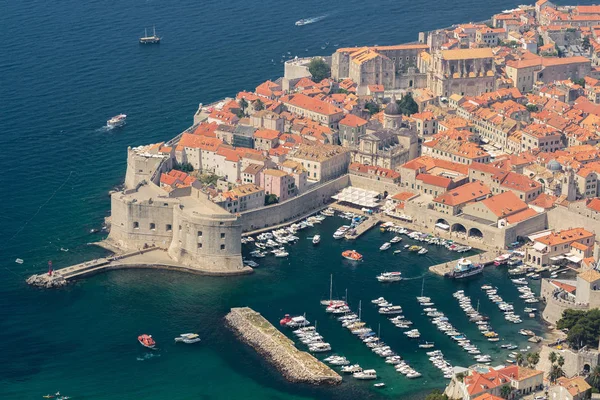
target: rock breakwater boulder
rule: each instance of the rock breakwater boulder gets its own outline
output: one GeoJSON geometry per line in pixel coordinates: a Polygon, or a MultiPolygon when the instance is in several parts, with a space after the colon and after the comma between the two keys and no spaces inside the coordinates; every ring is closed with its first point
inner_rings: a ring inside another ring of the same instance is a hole
{"type": "Polygon", "coordinates": [[[292,382],[305,383],[316,385],[333,385],[341,383],[342,377],[310,354],[297,349],[292,341],[283,334],[257,312],[249,308],[233,308],[225,318],[228,327],[244,342],[252,347],[278,369],[286,379],[292,382]]]}

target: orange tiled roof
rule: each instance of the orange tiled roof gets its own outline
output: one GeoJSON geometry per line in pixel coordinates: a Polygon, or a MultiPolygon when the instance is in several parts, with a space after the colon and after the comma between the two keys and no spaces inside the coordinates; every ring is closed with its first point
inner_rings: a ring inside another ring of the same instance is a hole
{"type": "MultiPolygon", "coordinates": [[[[527,204],[520,200],[511,190],[503,193],[493,196],[481,201],[488,209],[498,217],[503,217],[511,215],[524,210],[528,209],[527,204]]],[[[531,210],[535,213],[535,211],[531,210]]]]}
{"type": "Polygon", "coordinates": [[[216,151],[223,142],[221,140],[214,138],[198,135],[188,133],[184,133],[180,139],[175,150],[180,151],[185,147],[192,148],[199,148],[206,151],[216,151]]]}
{"type": "Polygon", "coordinates": [[[254,134],[254,138],[264,139],[271,140],[277,139],[281,134],[279,131],[268,129],[258,129],[254,134]]]}
{"type": "Polygon", "coordinates": [[[351,114],[347,114],[338,124],[353,127],[359,127],[365,125],[368,121],[365,120],[355,115],[351,114]]]}
{"type": "Polygon", "coordinates": [[[594,237],[594,233],[589,232],[582,228],[574,228],[552,233],[543,237],[536,239],[536,241],[540,242],[549,246],[553,246],[572,242],[577,240],[581,240],[594,237]]]}
{"type": "Polygon", "coordinates": [[[288,96],[286,96],[281,99],[284,103],[314,112],[321,114],[328,115],[338,114],[343,112],[341,109],[333,105],[320,100],[315,99],[300,93],[288,96]]]}
{"type": "Polygon", "coordinates": [[[474,201],[477,199],[484,198],[491,194],[490,188],[480,182],[471,182],[450,191],[432,200],[435,202],[453,206],[464,204],[474,201]]]}
{"type": "Polygon", "coordinates": [[[423,173],[416,176],[416,180],[419,180],[426,184],[439,187],[446,189],[452,184],[452,180],[449,178],[429,174],[425,173],[424,175],[423,173]]]}

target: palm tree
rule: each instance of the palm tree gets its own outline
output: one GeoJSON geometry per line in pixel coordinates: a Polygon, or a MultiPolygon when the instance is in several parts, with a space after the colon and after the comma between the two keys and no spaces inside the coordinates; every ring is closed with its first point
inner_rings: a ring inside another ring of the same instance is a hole
{"type": "Polygon", "coordinates": [[[563,364],[564,366],[565,361],[563,356],[562,355],[558,357],[557,362],[558,366],[562,368],[563,364]]]}
{"type": "Polygon", "coordinates": [[[558,378],[564,375],[564,373],[560,366],[556,365],[552,365],[549,375],[551,382],[555,382],[558,378]]]}
{"type": "Polygon", "coordinates": [[[509,385],[505,385],[501,387],[500,393],[501,397],[505,399],[508,399],[512,391],[512,389],[509,385]]]}
{"type": "Polygon", "coordinates": [[[242,98],[239,103],[241,108],[242,112],[244,112],[248,105],[248,102],[243,98],[242,98]]]}
{"type": "Polygon", "coordinates": [[[530,367],[533,368],[538,364],[540,360],[540,356],[539,352],[533,352],[531,356],[531,362],[530,367]]]}
{"type": "Polygon", "coordinates": [[[522,353],[517,353],[516,358],[516,364],[519,366],[521,366],[523,362],[523,358],[524,358],[522,353]]]}
{"type": "Polygon", "coordinates": [[[548,357],[548,358],[552,365],[553,364],[556,362],[557,358],[557,356],[555,352],[551,352],[548,357]]]}
{"type": "Polygon", "coordinates": [[[600,365],[597,365],[591,372],[587,380],[588,382],[593,388],[600,389],[600,365]]]}
{"type": "Polygon", "coordinates": [[[532,359],[533,353],[529,352],[531,353],[527,353],[525,358],[527,363],[527,366],[530,367],[532,366],[532,359]]]}

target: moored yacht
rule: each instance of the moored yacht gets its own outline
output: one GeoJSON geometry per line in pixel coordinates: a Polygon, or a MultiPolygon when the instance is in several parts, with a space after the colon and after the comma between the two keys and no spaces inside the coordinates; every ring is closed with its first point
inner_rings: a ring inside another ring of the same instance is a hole
{"type": "Polygon", "coordinates": [[[316,245],[317,244],[319,243],[321,239],[320,234],[319,236],[318,234],[314,236],[312,240],[312,243],[316,245]]]}
{"type": "Polygon", "coordinates": [[[175,338],[175,342],[182,342],[188,344],[192,344],[201,341],[201,340],[198,334],[192,333],[185,333],[187,334],[182,334],[178,337],[175,338]]]}
{"type": "Polygon", "coordinates": [[[377,379],[377,377],[376,370],[372,369],[367,369],[369,370],[364,370],[360,372],[353,373],[353,377],[360,380],[370,380],[377,379]]]}
{"type": "Polygon", "coordinates": [[[381,245],[379,249],[382,251],[389,249],[391,246],[392,245],[388,242],[386,242],[382,245],[381,245]]]}

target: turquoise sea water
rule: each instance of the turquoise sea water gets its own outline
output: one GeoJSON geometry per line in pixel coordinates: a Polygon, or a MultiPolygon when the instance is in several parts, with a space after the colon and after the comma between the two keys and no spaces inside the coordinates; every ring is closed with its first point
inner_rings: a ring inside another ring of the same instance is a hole
{"type": "MultiPolygon", "coordinates": [[[[100,256],[104,251],[85,243],[101,239],[88,231],[100,226],[110,207],[107,191],[124,180],[126,147],[168,139],[190,125],[197,103],[213,101],[282,74],[282,55],[330,54],[336,45],[390,44],[416,40],[418,31],[487,17],[493,12],[517,6],[518,0],[502,0],[491,5],[471,0],[449,2],[363,1],[242,2],[71,0],[58,1],[0,1],[0,146],[3,150],[0,159],[0,277],[0,340],[4,362],[0,364],[0,399],[35,398],[56,390],[83,399],[134,398],[154,399],[303,398],[372,398],[414,393],[444,384],[420,351],[368,305],[364,307],[365,318],[373,327],[380,322],[385,339],[425,374],[421,380],[409,381],[397,376],[326,315],[316,302],[327,293],[329,274],[334,272],[336,290],[348,288],[352,305],[383,295],[402,305],[425,335],[430,323],[420,315],[413,298],[420,290],[420,279],[385,287],[374,281],[374,275],[396,264],[408,276],[422,276],[427,266],[448,257],[445,251],[432,251],[423,258],[378,253],[382,239],[375,230],[352,246],[364,253],[367,261],[355,269],[344,264],[338,254],[349,245],[329,239],[340,221],[332,221],[319,228],[325,239],[317,250],[306,240],[292,248],[289,260],[267,260],[253,276],[227,279],[207,278],[155,271],[116,271],[81,281],[60,290],[44,291],[26,287],[24,277],[45,270],[48,259],[58,267],[100,256]],[[378,368],[390,387],[383,391],[373,391],[370,385],[348,381],[336,389],[312,388],[287,384],[252,352],[234,340],[222,324],[222,317],[231,306],[251,306],[275,322],[286,312],[307,312],[336,350],[363,364],[378,368]],[[153,23],[164,39],[160,46],[140,47],[136,39],[153,23]],[[187,331],[199,331],[204,341],[198,346],[173,346],[172,337],[187,331]],[[127,126],[116,133],[101,129],[108,117],[123,112],[129,115],[127,126]],[[161,351],[149,353],[141,349],[135,339],[141,331],[154,334],[161,351]],[[322,22],[295,28],[297,19],[327,14],[322,22]],[[21,266],[14,261],[17,257],[26,260],[21,266]]],[[[493,269],[474,281],[457,285],[433,276],[427,278],[426,288],[460,329],[472,330],[450,294],[458,286],[478,295],[482,281],[493,281],[506,297],[517,292],[493,269]]],[[[435,331],[430,334],[455,364],[467,361],[454,345],[435,331]]],[[[514,326],[504,326],[496,309],[484,298],[482,310],[496,316],[496,325],[512,341],[514,326]]]]}

